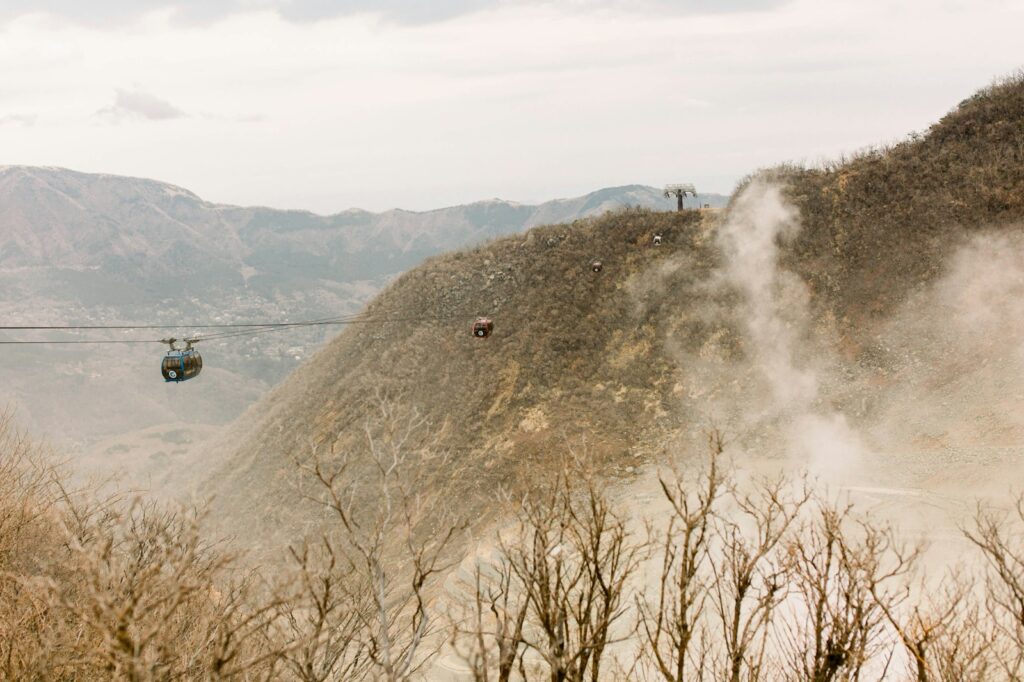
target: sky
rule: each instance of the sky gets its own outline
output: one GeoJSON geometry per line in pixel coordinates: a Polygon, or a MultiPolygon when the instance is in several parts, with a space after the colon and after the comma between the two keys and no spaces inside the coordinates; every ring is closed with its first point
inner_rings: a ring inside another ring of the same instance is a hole
{"type": "Polygon", "coordinates": [[[335,212],[349,208],[422,210],[490,198],[537,202],[623,184],[694,183],[699,191],[729,193],[743,175],[787,160],[811,164],[924,130],[972,92],[1024,66],[1024,0],[362,0],[4,0],[0,5],[0,164],[44,165],[157,179],[182,186],[213,202],[335,212]]]}

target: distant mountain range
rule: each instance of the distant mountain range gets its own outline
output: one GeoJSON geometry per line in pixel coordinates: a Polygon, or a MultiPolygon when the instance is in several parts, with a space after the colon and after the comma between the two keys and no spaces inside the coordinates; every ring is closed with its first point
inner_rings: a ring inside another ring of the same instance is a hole
{"type": "MultiPolygon", "coordinates": [[[[185,189],[150,180],[76,172],[57,168],[0,166],[0,277],[23,290],[38,283],[31,275],[42,269],[51,285],[68,284],[64,292],[72,300],[104,306],[113,303],[150,302],[167,294],[203,294],[212,286],[269,295],[297,288],[305,289],[318,280],[337,282],[372,279],[402,271],[427,256],[541,224],[564,222],[629,205],[668,210],[674,205],[655,188],[637,185],[603,189],[581,197],[529,205],[496,199],[422,212],[397,209],[379,213],[353,209],[325,217],[308,212],[208,203],[185,189]]],[[[689,200],[721,207],[727,199],[722,195],[708,195],[689,200]]]]}
{"type": "MultiPolygon", "coordinates": [[[[46,167],[0,166],[0,315],[7,323],[73,324],[226,322],[306,319],[356,311],[388,281],[429,256],[547,223],[569,222],[629,205],[671,211],[675,203],[656,188],[638,185],[602,189],[580,197],[529,205],[496,199],[422,212],[397,209],[378,213],[354,209],[325,217],[308,212],[224,205],[206,201],[185,189],[156,181],[46,167]]],[[[9,346],[0,359],[0,402],[16,405],[20,420],[34,430],[82,444],[110,434],[173,423],[214,424],[230,420],[335,332],[306,330],[203,345],[209,359],[202,379],[186,392],[165,388],[154,369],[160,346],[9,346]]],[[[694,205],[723,206],[728,197],[711,194],[687,200],[694,205]]],[[[0,338],[38,338],[42,336],[1,334],[0,338]]]]}

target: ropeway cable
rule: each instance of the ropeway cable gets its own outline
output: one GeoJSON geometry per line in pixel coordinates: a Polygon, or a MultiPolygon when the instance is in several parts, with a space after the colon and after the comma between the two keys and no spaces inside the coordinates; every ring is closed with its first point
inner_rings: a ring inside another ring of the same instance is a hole
{"type": "MultiPolygon", "coordinates": [[[[158,329],[232,329],[192,338],[194,343],[213,340],[253,336],[265,333],[289,329],[322,326],[343,326],[354,324],[439,321],[453,319],[459,315],[398,317],[372,316],[362,313],[348,316],[343,316],[296,322],[198,325],[48,325],[0,326],[0,331],[37,330],[64,331],[158,329]]],[[[167,339],[77,339],[49,340],[0,340],[0,345],[39,345],[118,344],[167,343],[167,339]]]]}

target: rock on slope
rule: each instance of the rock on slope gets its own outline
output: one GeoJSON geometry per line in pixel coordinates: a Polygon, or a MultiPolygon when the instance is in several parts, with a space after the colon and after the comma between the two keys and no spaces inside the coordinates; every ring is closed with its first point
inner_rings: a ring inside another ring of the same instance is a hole
{"type": "MultiPolygon", "coordinates": [[[[390,428],[377,406],[382,395],[426,422],[406,449],[429,481],[430,491],[458,501],[459,510],[477,520],[494,511],[497,489],[523,490],[547,475],[567,448],[577,449],[609,475],[650,459],[661,448],[688,445],[712,418],[748,450],[783,450],[796,407],[767,408],[775,396],[738,290],[723,277],[724,257],[708,214],[629,211],[545,228],[430,260],[397,280],[366,309],[376,323],[348,328],[237,423],[218,454],[222,465],[204,489],[216,495],[215,514],[256,544],[288,539],[316,525],[316,511],[301,502],[294,463],[346,455],[354,462],[350,476],[367,473],[366,436],[390,428]],[[482,341],[469,336],[469,324],[478,313],[495,318],[494,337],[482,341]],[[599,274],[588,267],[595,257],[605,265],[599,274]],[[650,245],[654,233],[665,235],[661,248],[650,245]]],[[[790,273],[810,316],[782,360],[815,377],[816,391],[800,409],[830,416],[829,425],[856,431],[877,457],[932,466],[963,444],[989,448],[985,429],[973,444],[957,437],[966,415],[995,422],[1006,408],[1024,415],[1022,382],[1011,381],[1012,406],[1004,395],[969,393],[965,387],[985,379],[995,365],[1005,372],[1020,358],[1007,350],[1024,330],[997,324],[982,329],[1006,341],[980,361],[947,333],[958,304],[947,295],[963,275],[960,265],[974,237],[1017,240],[1024,211],[1024,82],[1017,78],[973,96],[921,136],[825,169],[778,168],[760,176],[779,183],[800,214],[801,231],[780,250],[780,266],[790,273]],[[942,390],[957,385],[970,405],[945,405],[942,390]],[[939,428],[939,447],[926,440],[939,428]]],[[[1024,419],[999,427],[1013,447],[1024,445],[1024,419]]],[[[833,433],[825,432],[814,447],[830,448],[833,433]]]]}

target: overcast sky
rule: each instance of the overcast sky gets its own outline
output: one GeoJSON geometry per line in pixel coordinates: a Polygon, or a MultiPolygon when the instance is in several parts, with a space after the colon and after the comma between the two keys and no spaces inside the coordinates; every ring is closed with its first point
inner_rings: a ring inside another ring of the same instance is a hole
{"type": "Polygon", "coordinates": [[[694,182],[699,190],[728,193],[739,178],[757,168],[788,160],[812,162],[924,129],[973,91],[1024,65],[1024,0],[634,0],[554,0],[550,2],[464,0],[2,0],[0,19],[0,164],[56,165],[81,170],[148,177],[181,185],[212,201],[333,212],[350,207],[424,209],[494,197],[533,202],[628,183],[694,182]]]}

